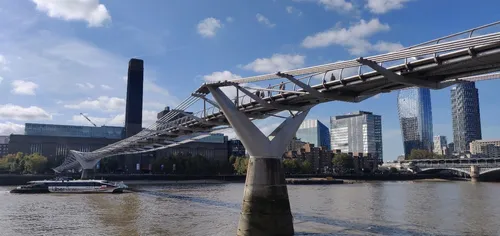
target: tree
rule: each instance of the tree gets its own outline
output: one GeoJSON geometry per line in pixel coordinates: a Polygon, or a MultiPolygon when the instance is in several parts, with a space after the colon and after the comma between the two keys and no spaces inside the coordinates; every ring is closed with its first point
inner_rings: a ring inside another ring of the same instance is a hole
{"type": "Polygon", "coordinates": [[[229,161],[229,162],[232,166],[235,162],[236,160],[236,157],[234,156],[230,156],[229,161]]]}
{"type": "Polygon", "coordinates": [[[300,170],[301,166],[298,160],[296,159],[292,159],[288,158],[283,160],[283,165],[286,173],[298,173],[300,170]]]}
{"type": "Polygon", "coordinates": [[[429,159],[440,159],[444,157],[441,155],[435,154],[426,150],[417,149],[413,149],[408,157],[409,160],[429,159]]]}
{"type": "Polygon", "coordinates": [[[42,172],[45,170],[47,162],[47,158],[37,153],[36,153],[26,156],[25,155],[24,171],[27,173],[32,173],[34,174],[42,172]]]}
{"type": "Polygon", "coordinates": [[[392,167],[389,169],[390,173],[398,173],[398,169],[394,167],[392,167]]]}
{"type": "Polygon", "coordinates": [[[24,154],[20,152],[19,152],[15,154],[9,154],[6,156],[1,158],[0,161],[0,169],[5,171],[21,173],[25,170],[25,159],[26,159],[24,154]]]}
{"type": "Polygon", "coordinates": [[[341,153],[339,154],[335,154],[332,160],[333,167],[336,171],[338,173],[343,173],[347,170],[350,170],[354,168],[354,161],[352,157],[345,153],[341,153]]]}
{"type": "Polygon", "coordinates": [[[234,170],[235,170],[237,174],[243,175],[246,174],[247,170],[247,169],[249,158],[243,157],[237,157],[233,166],[234,166],[234,170]]]}
{"type": "Polygon", "coordinates": [[[306,160],[301,163],[301,171],[302,173],[307,174],[311,173],[313,170],[312,164],[308,161],[306,160]]]}

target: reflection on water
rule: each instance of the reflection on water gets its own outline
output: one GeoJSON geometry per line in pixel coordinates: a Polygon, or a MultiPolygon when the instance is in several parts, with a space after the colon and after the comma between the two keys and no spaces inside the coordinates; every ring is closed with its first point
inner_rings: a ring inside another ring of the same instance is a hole
{"type": "MultiPolygon", "coordinates": [[[[145,192],[126,194],[95,194],[75,195],[63,194],[17,195],[8,193],[8,188],[0,187],[0,235],[207,235],[235,235],[243,191],[243,184],[221,184],[217,185],[184,185],[150,186],[144,188],[145,192]]],[[[500,235],[500,206],[495,202],[500,193],[500,184],[490,183],[446,182],[376,182],[350,185],[310,186],[289,185],[289,192],[297,235],[495,235],[500,235]]]]}

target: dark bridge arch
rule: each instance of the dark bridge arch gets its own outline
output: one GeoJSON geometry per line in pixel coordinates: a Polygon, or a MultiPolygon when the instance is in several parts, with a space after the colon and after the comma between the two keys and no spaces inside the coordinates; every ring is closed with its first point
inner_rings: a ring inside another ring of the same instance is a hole
{"type": "MultiPolygon", "coordinates": [[[[416,173],[424,173],[434,171],[452,170],[455,171],[467,174],[468,176],[472,175],[469,173],[471,172],[464,169],[459,168],[447,167],[439,167],[435,168],[422,168],[416,173]]],[[[500,168],[499,169],[500,171],[500,168]]]]}
{"type": "Polygon", "coordinates": [[[496,168],[493,168],[481,170],[479,175],[481,176],[487,174],[492,174],[496,172],[499,172],[500,171],[500,167],[496,168]]]}

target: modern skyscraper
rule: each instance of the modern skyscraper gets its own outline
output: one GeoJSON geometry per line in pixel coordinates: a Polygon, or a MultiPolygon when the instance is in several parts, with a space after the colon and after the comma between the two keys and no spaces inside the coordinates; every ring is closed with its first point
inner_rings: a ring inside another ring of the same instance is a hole
{"type": "Polygon", "coordinates": [[[354,153],[360,153],[376,155],[381,163],[383,159],[382,142],[382,134],[381,115],[374,115],[373,113],[364,111],[358,111],[358,112],[337,116],[331,117],[331,142],[332,150],[340,150],[345,153],[351,152],[354,153]]]}
{"type": "Polygon", "coordinates": [[[132,136],[136,134],[142,130],[142,120],[143,98],[143,77],[144,71],[143,64],[143,60],[132,58],[129,62],[128,73],[126,102],[125,123],[126,137],[132,136]]]}
{"type": "Polygon", "coordinates": [[[326,126],[318,120],[306,120],[302,122],[302,123],[296,133],[296,137],[300,139],[305,142],[313,144],[317,147],[323,146],[330,150],[330,133],[328,127],[326,126]]]}
{"type": "Polygon", "coordinates": [[[455,147],[455,152],[462,153],[468,151],[470,142],[482,139],[478,91],[474,82],[468,82],[459,84],[451,89],[452,120],[453,126],[453,135],[455,147]]]}
{"type": "Polygon", "coordinates": [[[446,136],[437,135],[439,136],[434,136],[434,148],[433,152],[436,154],[442,155],[446,155],[448,151],[447,141],[446,136]]]}
{"type": "Polygon", "coordinates": [[[430,93],[430,90],[426,88],[418,88],[414,89],[410,89],[400,90],[398,93],[398,110],[403,140],[405,157],[409,155],[413,149],[423,149],[431,152],[433,144],[433,136],[432,113],[430,93]]]}

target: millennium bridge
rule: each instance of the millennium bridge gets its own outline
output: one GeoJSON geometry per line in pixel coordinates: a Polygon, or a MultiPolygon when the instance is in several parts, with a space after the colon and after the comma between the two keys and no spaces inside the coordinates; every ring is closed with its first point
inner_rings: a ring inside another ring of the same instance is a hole
{"type": "Polygon", "coordinates": [[[179,145],[199,139],[228,128],[233,128],[250,155],[240,218],[237,235],[293,235],[294,229],[281,157],[287,145],[310,110],[317,104],[334,101],[357,103],[376,95],[402,89],[418,87],[434,89],[442,89],[452,85],[469,81],[478,81],[498,78],[500,74],[490,74],[500,70],[500,33],[498,29],[500,22],[490,24],[461,32],[389,53],[303,68],[255,76],[233,80],[204,83],[174,109],[159,119],[152,125],[133,136],[91,152],[70,151],[62,165],[54,169],[57,172],[82,167],[82,178],[103,158],[120,155],[146,153],[179,145]],[[267,138],[251,121],[269,118],[278,116],[284,120],[267,138]]]}

